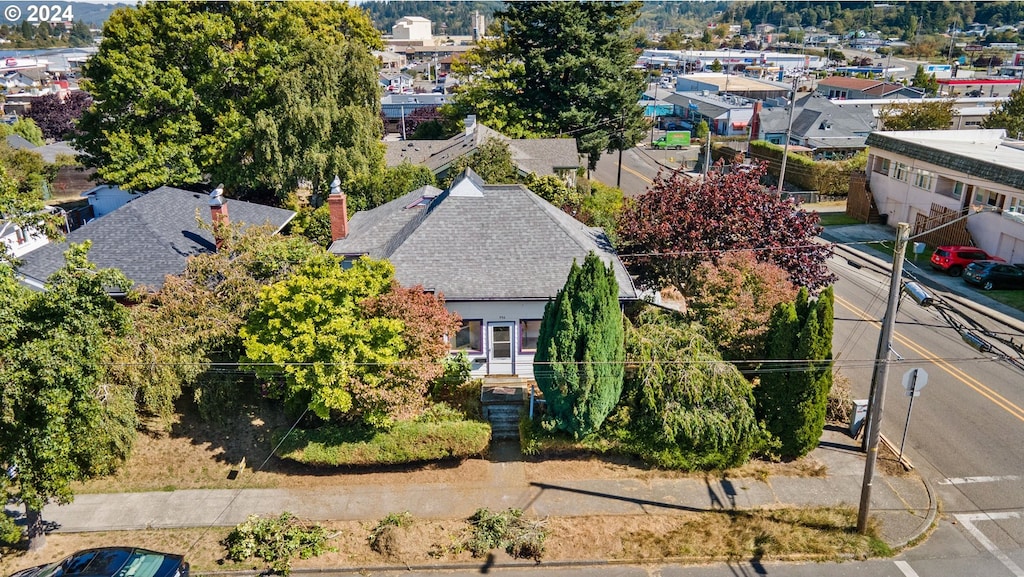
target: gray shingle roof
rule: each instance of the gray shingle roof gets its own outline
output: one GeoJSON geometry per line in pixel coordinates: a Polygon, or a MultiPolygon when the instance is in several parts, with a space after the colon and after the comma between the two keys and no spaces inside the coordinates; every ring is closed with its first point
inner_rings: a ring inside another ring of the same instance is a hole
{"type": "MultiPolygon", "coordinates": [[[[92,242],[88,258],[100,268],[118,268],[136,284],[154,288],[162,287],[166,275],[180,274],[184,270],[189,256],[215,251],[214,239],[210,231],[198,228],[196,214],[208,225],[211,220],[208,195],[165,186],[147,193],[104,216],[88,223],[67,235],[66,241],[48,244],[24,256],[19,273],[39,284],[64,265],[63,254],[71,243],[92,242]]],[[[227,202],[229,222],[256,225],[268,224],[278,231],[295,216],[292,211],[235,200],[227,202]]]]}
{"type": "MultiPolygon", "coordinates": [[[[871,122],[873,118],[870,107],[851,107],[839,106],[830,100],[816,93],[812,94],[796,101],[797,111],[793,119],[792,132],[795,137],[806,139],[809,146],[816,148],[856,148],[863,147],[867,136],[872,130],[871,122]]],[[[762,110],[761,115],[762,130],[766,133],[785,132],[788,125],[788,110],[781,107],[762,110]]]]}
{"type": "Polygon", "coordinates": [[[638,294],[602,229],[586,226],[544,200],[522,185],[485,185],[470,169],[445,192],[417,190],[377,208],[356,213],[350,220],[349,237],[334,242],[330,249],[333,254],[352,255],[367,254],[374,258],[387,258],[395,267],[397,280],[404,286],[422,285],[427,289],[443,293],[447,300],[546,300],[554,296],[564,284],[573,260],[580,264],[591,250],[613,265],[618,282],[620,299],[636,299],[638,294]],[[429,201],[420,199],[434,195],[429,201]]]}
{"type": "Polygon", "coordinates": [[[437,174],[446,170],[455,159],[473,152],[481,145],[491,138],[501,140],[509,145],[513,161],[524,174],[535,173],[539,176],[555,174],[556,169],[578,168],[581,164],[575,139],[569,138],[512,139],[477,122],[471,135],[460,134],[444,141],[414,140],[387,142],[386,160],[387,166],[395,166],[406,160],[412,163],[425,165],[437,174]]]}

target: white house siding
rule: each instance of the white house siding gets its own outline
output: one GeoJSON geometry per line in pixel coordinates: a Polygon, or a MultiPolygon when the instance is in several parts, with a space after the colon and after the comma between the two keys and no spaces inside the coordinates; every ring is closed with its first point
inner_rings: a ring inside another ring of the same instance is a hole
{"type": "MultiPolygon", "coordinates": [[[[915,175],[920,171],[927,171],[937,175],[951,175],[951,171],[945,171],[940,167],[884,151],[872,151],[869,160],[869,182],[880,214],[888,214],[888,222],[892,225],[898,222],[908,222],[913,224],[912,216],[915,212],[927,215],[933,203],[955,210],[960,210],[962,200],[934,193],[936,183],[932,184],[931,190],[922,189],[914,184],[915,175]],[[877,171],[879,159],[888,159],[890,163],[887,175],[877,171]],[[907,167],[905,180],[896,179],[896,172],[898,162],[907,167]]],[[[966,176],[958,176],[955,180],[966,179],[966,176]]]]}
{"type": "MultiPolygon", "coordinates": [[[[1024,203],[1024,192],[1005,185],[974,177],[952,169],[935,165],[885,150],[871,148],[867,168],[870,188],[880,213],[887,214],[890,226],[900,222],[914,223],[914,218],[917,213],[928,215],[933,203],[956,211],[970,205],[987,204],[977,202],[975,195],[980,191],[990,192],[997,196],[1004,195],[1000,208],[1006,210],[1014,203],[1024,203]],[[962,182],[966,186],[960,199],[936,192],[951,182],[962,182]],[[915,186],[915,177],[923,172],[931,173],[933,177],[930,189],[925,189],[915,186]],[[906,177],[903,181],[896,178],[897,163],[902,163],[906,168],[906,177]],[[883,160],[889,160],[888,173],[877,172],[883,160]]],[[[1024,218],[1006,212],[1009,216],[992,213],[985,213],[971,216],[966,225],[976,244],[985,251],[1012,262],[1024,262],[1024,218]]]]}
{"type": "Polygon", "coordinates": [[[512,342],[513,346],[513,365],[511,373],[524,378],[533,378],[533,351],[524,352],[521,346],[520,321],[542,319],[546,301],[446,301],[446,308],[451,311],[457,313],[465,320],[482,320],[483,334],[482,351],[467,352],[471,363],[473,377],[481,377],[491,374],[502,374],[501,370],[493,370],[487,361],[487,353],[489,346],[489,338],[488,323],[509,322],[513,324],[512,342]]]}

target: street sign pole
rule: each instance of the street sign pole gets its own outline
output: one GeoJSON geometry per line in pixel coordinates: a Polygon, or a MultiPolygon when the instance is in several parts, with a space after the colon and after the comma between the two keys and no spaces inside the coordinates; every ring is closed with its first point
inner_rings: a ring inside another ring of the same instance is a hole
{"type": "Polygon", "coordinates": [[[904,430],[900,446],[900,451],[898,460],[902,461],[905,443],[909,426],[914,398],[921,395],[921,391],[927,382],[927,373],[922,369],[915,368],[908,371],[904,376],[903,383],[906,393],[910,398],[904,430]]]}

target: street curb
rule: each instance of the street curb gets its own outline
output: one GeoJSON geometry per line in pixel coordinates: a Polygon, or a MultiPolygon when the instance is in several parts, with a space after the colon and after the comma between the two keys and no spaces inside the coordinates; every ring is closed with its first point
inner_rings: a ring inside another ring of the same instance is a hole
{"type": "Polygon", "coordinates": [[[916,542],[931,529],[937,516],[938,503],[931,485],[929,481],[924,476],[919,474],[918,477],[924,486],[928,496],[929,502],[928,512],[925,518],[919,526],[909,538],[900,543],[889,545],[896,550],[901,550],[916,542]]]}

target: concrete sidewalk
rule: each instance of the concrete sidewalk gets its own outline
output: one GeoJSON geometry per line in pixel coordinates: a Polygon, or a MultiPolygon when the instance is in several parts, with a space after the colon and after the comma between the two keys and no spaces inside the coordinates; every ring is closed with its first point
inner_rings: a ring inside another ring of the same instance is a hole
{"type": "MultiPolygon", "coordinates": [[[[490,478],[478,484],[359,485],[322,491],[275,489],[199,490],[143,493],[78,495],[72,504],[45,508],[44,519],[55,524],[57,532],[76,532],[210,526],[234,526],[251,514],[276,514],[287,511],[312,520],[378,520],[389,513],[407,511],[423,519],[467,518],[478,508],[520,508],[535,516],[669,515],[681,512],[792,506],[845,505],[856,507],[860,496],[865,456],[845,432],[829,430],[811,457],[825,466],[827,474],[821,477],[792,477],[774,476],[761,480],[751,478],[617,479],[595,479],[566,482],[528,482],[521,461],[492,461],[490,478]]],[[[930,524],[936,511],[930,488],[915,473],[904,476],[876,476],[872,494],[872,513],[880,519],[884,540],[898,547],[919,536],[930,524]]]]}

